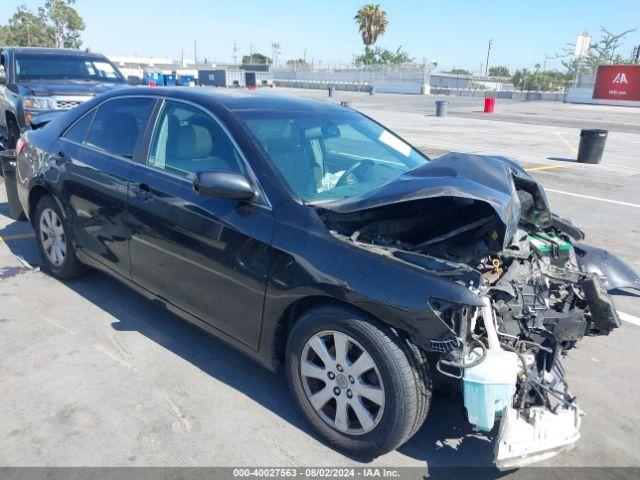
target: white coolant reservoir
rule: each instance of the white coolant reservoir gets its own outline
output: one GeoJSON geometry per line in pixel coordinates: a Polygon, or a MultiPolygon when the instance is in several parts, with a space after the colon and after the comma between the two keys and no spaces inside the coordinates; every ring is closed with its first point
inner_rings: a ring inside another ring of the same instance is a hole
{"type": "MultiPolygon", "coordinates": [[[[493,428],[495,421],[511,403],[515,390],[519,368],[518,357],[516,353],[504,350],[500,347],[494,322],[492,310],[487,300],[482,312],[483,321],[487,332],[488,346],[484,360],[475,366],[465,368],[463,376],[463,384],[464,404],[467,411],[469,422],[482,431],[489,431],[493,428]]],[[[472,350],[466,360],[466,364],[471,364],[482,356],[482,349],[478,348],[472,350]]]]}

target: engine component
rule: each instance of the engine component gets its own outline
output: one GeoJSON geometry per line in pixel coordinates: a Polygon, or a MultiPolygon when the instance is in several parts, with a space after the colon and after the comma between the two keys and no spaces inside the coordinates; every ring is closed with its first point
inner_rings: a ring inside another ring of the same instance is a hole
{"type": "Polygon", "coordinates": [[[570,258],[570,254],[571,244],[554,235],[551,235],[544,232],[537,232],[534,234],[529,235],[530,244],[532,249],[540,258],[548,259],[551,264],[561,267],[565,265],[570,258]]]}
{"type": "Polygon", "coordinates": [[[468,355],[466,363],[475,365],[464,369],[463,382],[464,405],[467,411],[469,422],[482,431],[489,431],[493,428],[496,418],[500,417],[503,411],[511,405],[513,396],[516,390],[516,383],[519,370],[517,353],[506,351],[501,348],[489,299],[486,299],[486,305],[482,310],[482,318],[487,336],[488,346],[485,353],[474,348],[468,355]],[[484,354],[484,359],[478,363],[479,358],[484,354]]]}

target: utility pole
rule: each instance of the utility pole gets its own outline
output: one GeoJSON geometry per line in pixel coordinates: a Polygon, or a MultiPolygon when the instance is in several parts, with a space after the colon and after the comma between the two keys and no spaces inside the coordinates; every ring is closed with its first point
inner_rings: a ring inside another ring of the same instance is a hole
{"type": "Polygon", "coordinates": [[[275,42],[271,44],[272,50],[272,62],[274,69],[277,65],[277,60],[280,53],[281,45],[279,42],[275,42]]]}
{"type": "Polygon", "coordinates": [[[640,45],[637,45],[634,49],[633,60],[634,64],[639,64],[640,62],[640,45]]]}
{"type": "Polygon", "coordinates": [[[488,67],[489,63],[490,53],[492,46],[492,39],[490,39],[488,45],[486,61],[485,68],[485,77],[489,76],[488,75],[488,67]]]}
{"type": "Polygon", "coordinates": [[[233,47],[233,61],[236,66],[238,64],[237,60],[238,56],[238,47],[236,42],[234,42],[233,47]]]}
{"type": "Polygon", "coordinates": [[[194,63],[196,67],[198,63],[197,56],[197,39],[194,39],[194,63]]]}

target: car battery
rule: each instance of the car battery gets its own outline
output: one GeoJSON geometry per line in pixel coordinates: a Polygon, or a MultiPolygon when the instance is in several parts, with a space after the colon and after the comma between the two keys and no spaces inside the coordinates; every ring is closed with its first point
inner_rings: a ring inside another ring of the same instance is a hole
{"type": "Polygon", "coordinates": [[[539,257],[548,259],[552,265],[560,267],[564,266],[570,257],[570,252],[572,247],[570,243],[556,236],[543,232],[538,232],[529,235],[529,239],[531,248],[539,257]]]}

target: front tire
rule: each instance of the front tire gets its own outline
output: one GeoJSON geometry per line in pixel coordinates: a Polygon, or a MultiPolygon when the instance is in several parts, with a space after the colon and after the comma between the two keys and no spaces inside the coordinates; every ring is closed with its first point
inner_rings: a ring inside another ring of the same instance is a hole
{"type": "Polygon", "coordinates": [[[56,201],[50,195],[45,195],[40,200],[36,208],[34,219],[37,245],[43,260],[45,269],[54,277],[65,280],[77,277],[86,271],[84,265],[77,259],[71,238],[70,229],[56,201]]]}
{"type": "Polygon", "coordinates": [[[303,314],[295,324],[289,336],[286,355],[287,378],[297,403],[314,428],[336,448],[350,455],[373,457],[389,452],[406,442],[422,425],[429,409],[431,394],[431,383],[426,360],[419,350],[395,331],[355,309],[337,304],[317,307],[303,314]]]}

